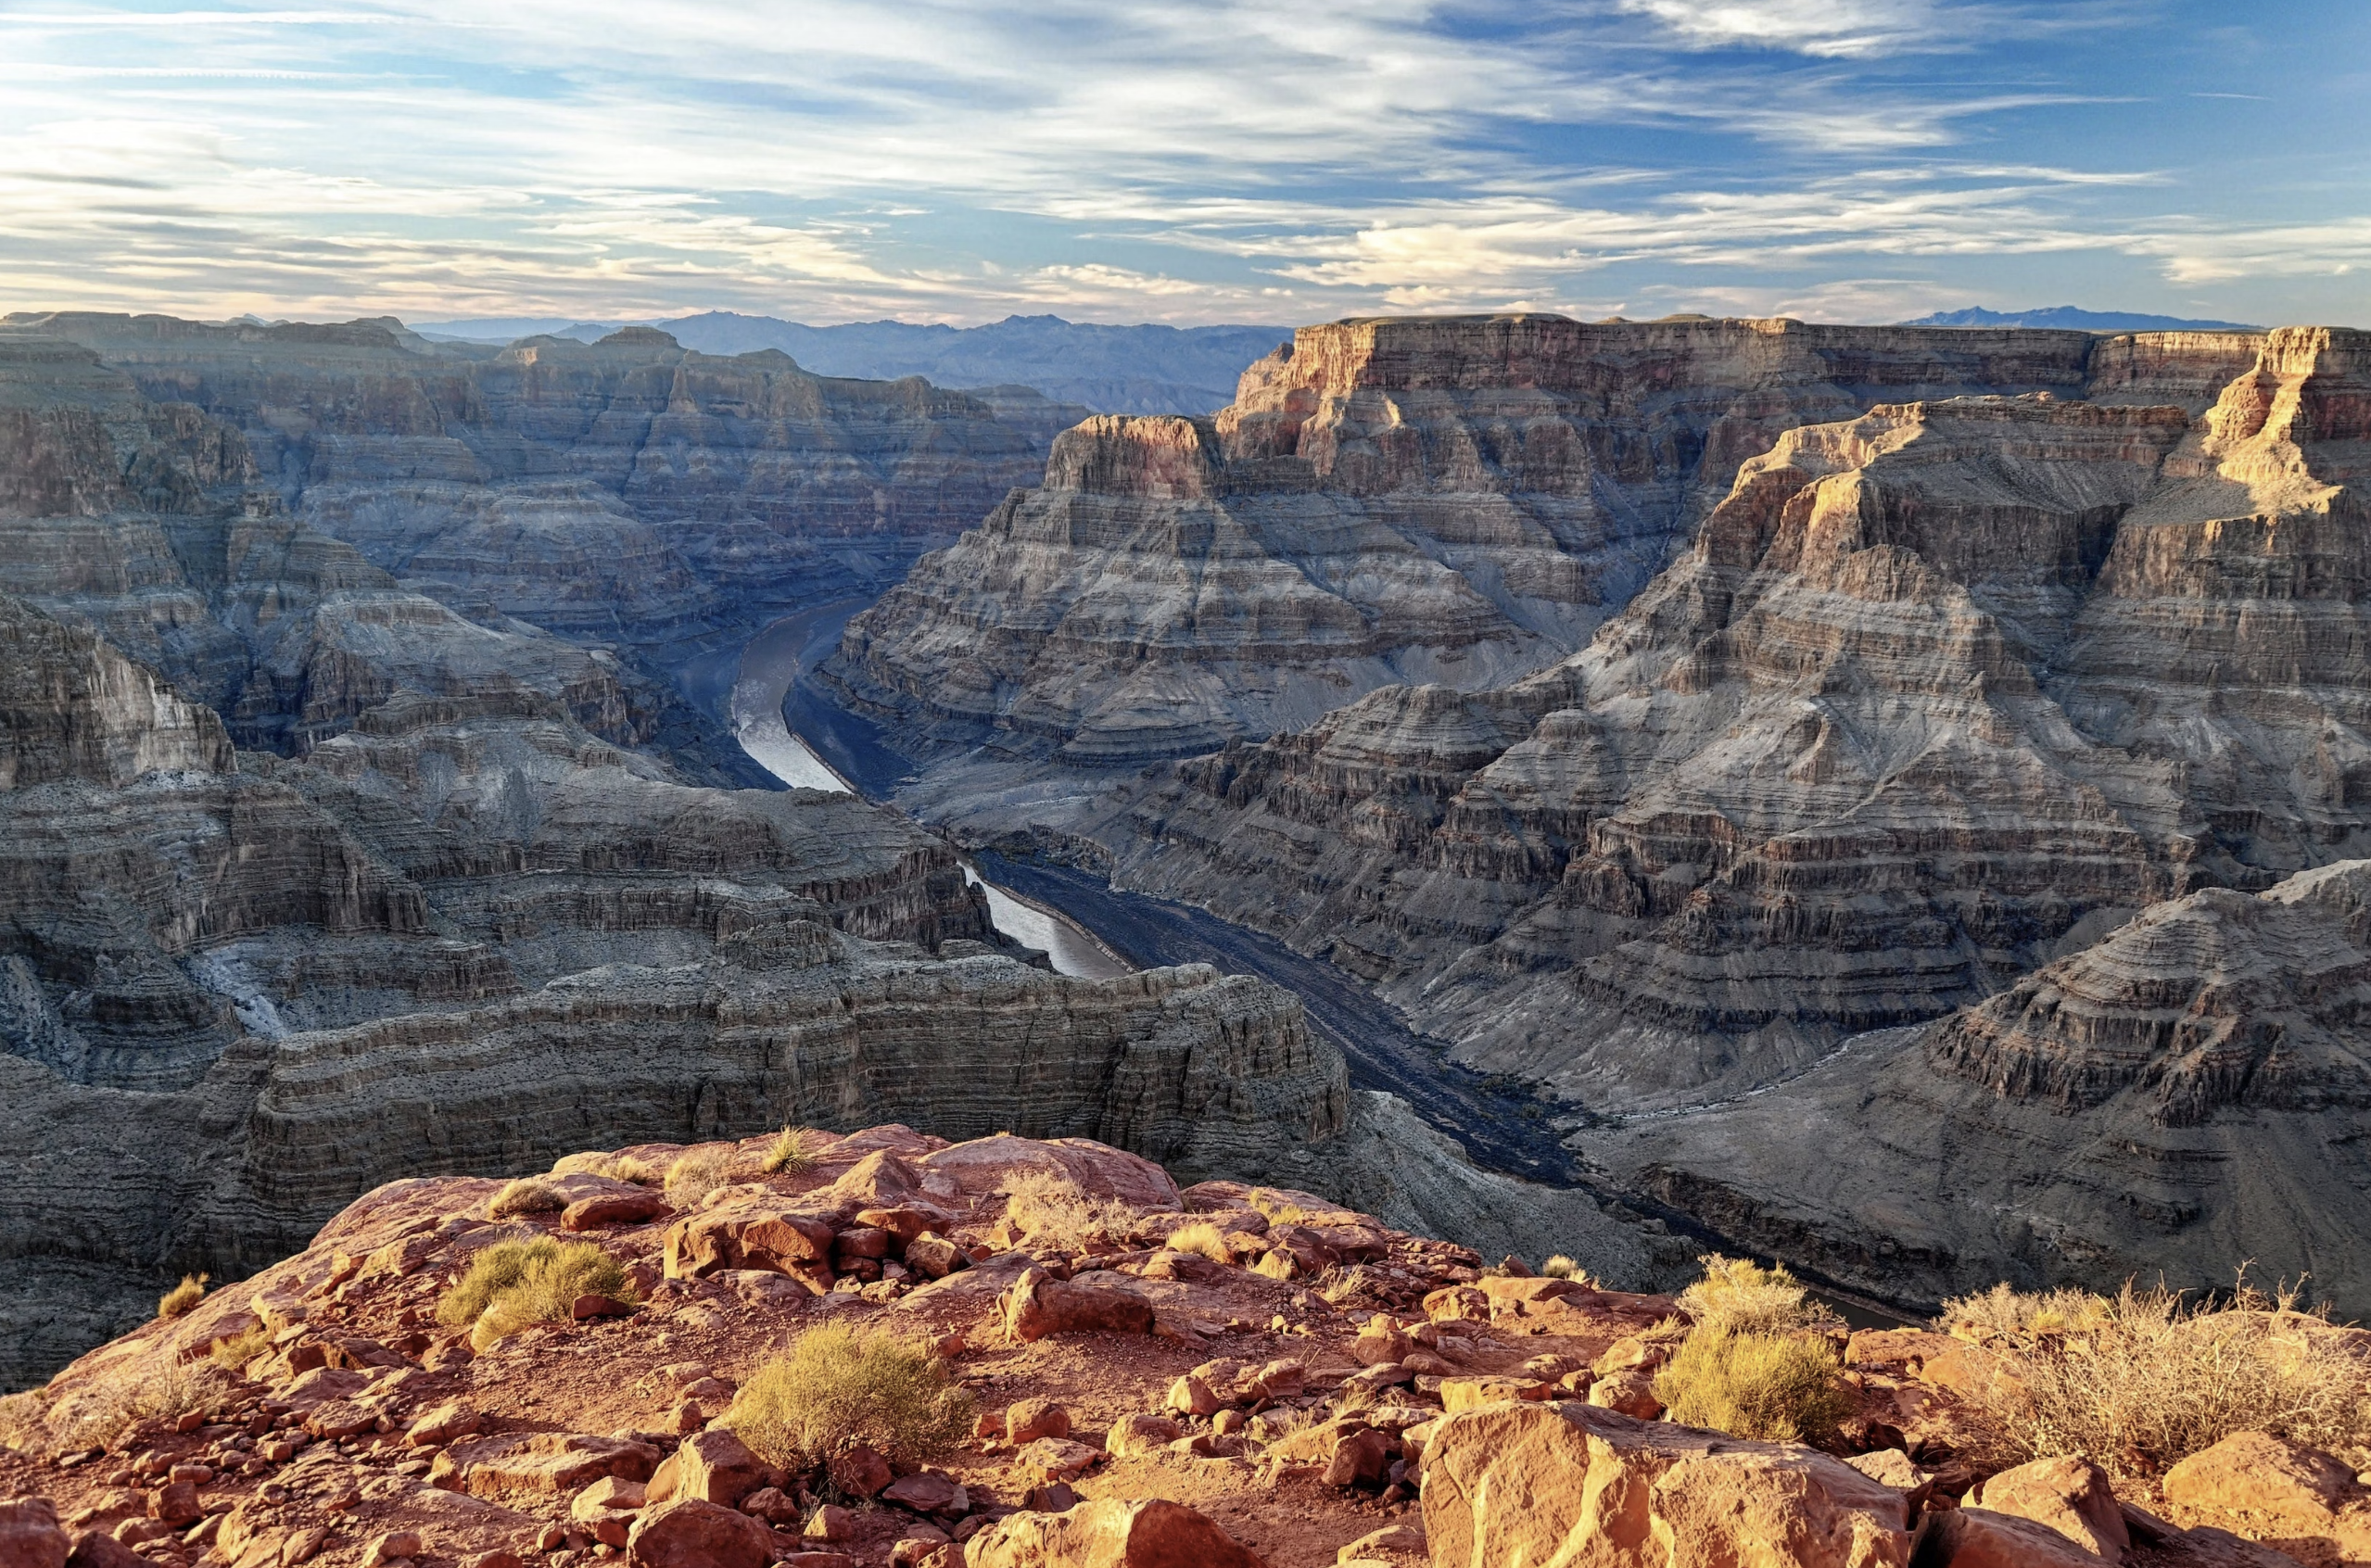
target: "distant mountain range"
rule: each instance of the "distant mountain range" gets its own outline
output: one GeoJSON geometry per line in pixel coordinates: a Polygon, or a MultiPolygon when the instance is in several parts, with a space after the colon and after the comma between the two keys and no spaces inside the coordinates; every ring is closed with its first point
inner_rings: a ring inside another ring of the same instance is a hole
{"type": "Polygon", "coordinates": [[[810,373],[885,380],[916,374],[952,388],[1025,384],[1054,400],[1082,404],[1100,411],[1133,413],[1210,412],[1232,401],[1242,368],[1292,336],[1288,326],[1225,325],[1192,328],[1075,323],[1052,315],[1011,318],[970,329],[885,321],[819,327],[767,317],[718,311],[632,323],[572,322],[561,319],[482,319],[412,323],[429,339],[505,342],[540,334],[593,341],[628,323],[655,326],[699,352],[726,355],[780,348],[810,373]]]}
{"type": "Polygon", "coordinates": [[[1921,326],[2051,328],[2097,332],[2168,331],[2178,330],[2262,330],[2248,324],[2209,320],[2195,320],[2133,312],[2097,312],[2065,306],[2000,313],[1977,307],[1937,312],[1900,324],[1921,326]]]}

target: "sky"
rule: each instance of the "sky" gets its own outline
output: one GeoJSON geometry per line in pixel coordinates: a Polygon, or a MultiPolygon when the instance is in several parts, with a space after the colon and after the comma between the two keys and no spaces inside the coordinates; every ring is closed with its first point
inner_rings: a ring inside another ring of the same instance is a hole
{"type": "Polygon", "coordinates": [[[142,309],[195,316],[653,319],[718,308],[818,322],[890,318],[969,323],[1048,311],[1084,321],[1297,323],[1356,314],[1528,310],[1643,318],[1687,310],[1883,322],[1946,308],[2074,306],[2251,322],[2371,324],[2371,6],[2352,0],[408,0],[282,8],[0,0],[0,310],[142,309]]]}

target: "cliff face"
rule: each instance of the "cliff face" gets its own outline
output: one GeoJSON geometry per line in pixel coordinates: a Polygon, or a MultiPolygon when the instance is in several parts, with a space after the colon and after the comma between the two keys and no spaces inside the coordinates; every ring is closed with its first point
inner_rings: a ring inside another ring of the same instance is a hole
{"type": "Polygon", "coordinates": [[[2359,1134],[2371,1097],[2371,1045],[2362,1025],[2371,995],[2371,863],[2353,859],[2300,873],[2256,895],[2213,888],[2153,906],[2105,938],[1935,1023],[1858,1039],[1836,1059],[1765,1093],[1688,1114],[1592,1128],[1575,1141],[1616,1180],[1680,1205],[1749,1244],[1780,1250],[1842,1281],[1905,1299],[1940,1300],[2005,1274],[2025,1284],[2139,1278],[2211,1288],[2249,1258],[2261,1278],[2311,1276],[2314,1288],[2352,1316],[2371,1300],[2371,1271],[2354,1241],[2371,1222],[2371,1172],[2359,1134]]]}
{"type": "Polygon", "coordinates": [[[1072,769],[1128,765],[1301,727],[1371,689],[1409,680],[1477,690],[1557,661],[1640,590],[1750,459],[1791,427],[1853,416],[1880,402],[2003,391],[2203,402],[2252,356],[2255,339],[2206,334],[2100,344],[2080,334],[1816,327],[1788,321],[1596,324],[1528,317],[1350,322],[1311,328],[1244,373],[1236,403],[1211,419],[1101,417],[1059,440],[1040,488],[1016,497],[856,620],[822,677],[843,701],[892,723],[894,740],[920,757],[979,745],[1072,769]]]}
{"type": "Polygon", "coordinates": [[[354,546],[372,563],[455,603],[479,603],[553,630],[657,644],[878,583],[926,547],[977,521],[1012,487],[1035,478],[1053,434],[1082,412],[1006,387],[989,401],[910,380],[880,384],[808,375],[779,350],[727,358],[687,352],[662,332],[628,328],[597,344],[537,337],[498,351],[430,344],[391,321],[267,326],[80,312],[0,318],[0,340],[70,342],[95,351],[149,399],[210,414],[252,453],[254,466],[298,518],[354,546]]]}
{"type": "Polygon", "coordinates": [[[1987,398],[1881,407],[1856,421],[1794,430],[1743,467],[1690,550],[1573,660],[1490,693],[1382,691],[1298,735],[1188,763],[1130,821],[1122,877],[1276,929],[1377,981],[1478,1063],[1524,1071],[1596,1107],[1682,1106],[1795,1070],[1852,1032],[1936,1018],[2106,932],[2143,905],[2211,885],[2253,889],[2365,842],[2357,770],[2365,714],[2359,500],[2364,343],[2352,334],[2280,332],[2198,418],[2181,407],[1987,398]]]}

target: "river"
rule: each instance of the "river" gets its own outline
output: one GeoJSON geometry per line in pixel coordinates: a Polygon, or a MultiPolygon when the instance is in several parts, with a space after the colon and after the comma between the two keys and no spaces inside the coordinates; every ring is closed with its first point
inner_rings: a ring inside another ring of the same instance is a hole
{"type": "MultiPolygon", "coordinates": [[[[846,779],[790,729],[784,716],[784,700],[799,676],[836,647],[846,621],[869,600],[852,599],[819,606],[773,623],[744,647],[728,703],[730,721],[742,750],[788,787],[858,794],[846,779]]],[[[982,877],[976,862],[965,861],[966,879],[983,889],[996,928],[1023,943],[1045,950],[1057,972],[1086,978],[1109,978],[1132,972],[1133,967],[1078,924],[1048,907],[982,877]]]]}

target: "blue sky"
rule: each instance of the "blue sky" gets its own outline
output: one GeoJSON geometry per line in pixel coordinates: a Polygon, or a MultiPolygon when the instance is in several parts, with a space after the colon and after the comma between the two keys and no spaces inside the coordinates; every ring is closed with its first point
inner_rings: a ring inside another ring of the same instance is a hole
{"type": "Polygon", "coordinates": [[[884,317],[969,322],[1046,310],[1089,321],[1300,322],[1355,313],[1527,308],[1641,317],[1684,310],[1884,322],[1943,307],[2070,305],[2251,321],[2371,323],[2371,11],[2361,0],[1569,0],[968,3],[725,0],[412,0],[278,9],[0,0],[0,309],[105,306],[196,314],[653,317],[716,307],[822,322],[884,317]]]}

